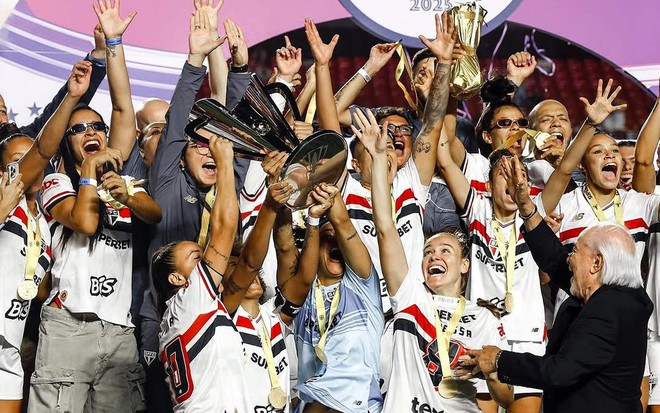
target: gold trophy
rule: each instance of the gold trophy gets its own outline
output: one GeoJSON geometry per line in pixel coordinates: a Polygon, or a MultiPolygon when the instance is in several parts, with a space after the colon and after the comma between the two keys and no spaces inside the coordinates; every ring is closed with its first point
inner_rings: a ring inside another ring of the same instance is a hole
{"type": "Polygon", "coordinates": [[[457,28],[457,34],[458,40],[467,54],[451,65],[451,76],[450,91],[452,96],[460,100],[466,100],[478,93],[483,82],[478,58],[476,52],[480,39],[482,25],[487,11],[480,6],[478,2],[468,3],[453,7],[449,11],[451,18],[453,18],[454,24],[457,28]]]}

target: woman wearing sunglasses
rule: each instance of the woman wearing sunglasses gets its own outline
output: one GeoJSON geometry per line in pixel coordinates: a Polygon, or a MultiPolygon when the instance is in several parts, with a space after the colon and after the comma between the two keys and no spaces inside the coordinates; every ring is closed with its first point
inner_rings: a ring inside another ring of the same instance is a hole
{"type": "Polygon", "coordinates": [[[29,412],[40,412],[58,410],[73,412],[91,411],[133,412],[144,409],[141,387],[144,381],[144,373],[137,361],[137,348],[130,316],[132,277],[132,217],[136,216],[147,223],[160,221],[160,209],[142,188],[133,185],[133,178],[118,175],[135,144],[135,121],[121,37],[133,18],[134,13],[123,19],[119,16],[119,1],[112,5],[109,0],[101,0],[94,7],[106,39],[107,73],[113,107],[111,128],[107,127],[98,113],[87,107],[76,108],[70,116],[61,149],[63,173],[52,173],[45,178],[41,191],[41,202],[51,221],[53,244],[52,290],[43,308],[35,372],[31,381],[29,412]],[[113,137],[108,141],[110,131],[113,137]]]}
{"type": "Polygon", "coordinates": [[[0,324],[0,380],[3,385],[0,391],[0,411],[10,413],[20,413],[23,394],[23,372],[19,351],[31,302],[37,295],[39,287],[51,265],[51,239],[47,220],[35,199],[43,180],[43,171],[50,159],[54,155],[63,136],[67,121],[73,109],[88,88],[92,69],[90,62],[77,62],[67,83],[68,91],[61,104],[46,124],[35,142],[13,124],[4,124],[0,129],[0,169],[3,173],[1,188],[13,187],[18,195],[10,211],[5,211],[7,192],[3,193],[0,211],[0,259],[2,263],[0,291],[0,306],[4,315],[0,324]],[[15,177],[12,171],[21,171],[15,177]]]}

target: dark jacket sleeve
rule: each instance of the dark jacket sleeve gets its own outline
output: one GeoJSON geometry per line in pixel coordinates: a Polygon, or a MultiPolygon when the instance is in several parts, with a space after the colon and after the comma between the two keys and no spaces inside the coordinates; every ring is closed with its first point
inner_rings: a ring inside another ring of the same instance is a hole
{"type": "Polygon", "coordinates": [[[574,385],[582,379],[595,373],[607,366],[614,358],[616,351],[618,324],[618,318],[615,313],[621,309],[611,305],[600,305],[583,311],[573,325],[569,336],[556,354],[541,357],[526,353],[515,353],[508,351],[503,351],[498,361],[498,376],[501,382],[512,384],[543,389],[543,390],[562,388],[574,385]]]}
{"type": "MultiPolygon", "coordinates": [[[[21,127],[22,132],[31,137],[36,138],[45,124],[62,102],[68,91],[67,85],[66,82],[53,98],[49,104],[43,109],[42,113],[33,120],[33,122],[25,126],[21,127]]],[[[80,103],[89,104],[106,75],[106,68],[104,64],[100,64],[94,61],[88,55],[84,60],[92,62],[92,72],[90,80],[90,84],[87,91],[80,100],[80,103]]]]}
{"type": "Polygon", "coordinates": [[[564,247],[546,222],[542,220],[534,229],[528,232],[523,229],[522,234],[529,248],[533,258],[541,270],[547,273],[551,279],[551,282],[568,293],[570,290],[570,282],[572,274],[567,262],[568,253],[564,247]]]}
{"type": "MultiPolygon", "coordinates": [[[[229,72],[228,78],[226,104],[226,105],[230,110],[234,108],[245,94],[250,78],[249,74],[229,72]]],[[[235,188],[238,195],[242,189],[244,184],[250,162],[250,159],[235,157],[234,164],[235,188]]]]}
{"type": "Polygon", "coordinates": [[[166,115],[167,124],[162,133],[149,174],[149,186],[154,196],[161,190],[168,190],[167,185],[179,172],[181,156],[188,142],[186,138],[184,130],[188,122],[188,117],[194,103],[196,94],[201,86],[207,67],[195,67],[186,62],[183,67],[181,74],[172,97],[171,105],[166,115]]]}

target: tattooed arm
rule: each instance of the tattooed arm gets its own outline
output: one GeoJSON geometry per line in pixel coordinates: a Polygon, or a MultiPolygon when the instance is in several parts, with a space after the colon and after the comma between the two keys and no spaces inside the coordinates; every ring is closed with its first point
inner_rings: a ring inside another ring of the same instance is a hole
{"type": "Polygon", "coordinates": [[[423,126],[416,141],[413,153],[414,161],[418,171],[421,183],[429,186],[435,172],[438,144],[445,114],[446,114],[449,96],[449,84],[450,68],[456,32],[453,21],[445,12],[442,16],[442,25],[438,16],[436,14],[436,38],[432,43],[422,35],[419,39],[433,52],[437,59],[435,74],[429,97],[424,109],[423,126]]]}

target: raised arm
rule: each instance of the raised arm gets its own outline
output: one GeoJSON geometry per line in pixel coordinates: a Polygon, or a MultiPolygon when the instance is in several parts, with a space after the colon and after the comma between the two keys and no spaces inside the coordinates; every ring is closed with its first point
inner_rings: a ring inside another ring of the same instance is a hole
{"type": "MultiPolygon", "coordinates": [[[[222,48],[218,47],[208,54],[209,74],[209,83],[211,91],[211,97],[224,105],[226,103],[228,67],[222,48]]],[[[202,14],[209,17],[209,31],[217,37],[218,27],[218,13],[225,0],[219,0],[215,7],[212,0],[194,0],[195,10],[201,10],[202,14]]]]}
{"type": "MultiPolygon", "coordinates": [[[[308,69],[305,76],[305,83],[302,89],[298,95],[296,99],[296,103],[301,114],[306,114],[307,111],[312,99],[316,92],[316,83],[315,66],[313,63],[308,69]]],[[[287,121],[293,122],[292,114],[289,112],[287,115],[287,121]]]]}
{"type": "Polygon", "coordinates": [[[654,157],[660,138],[660,96],[657,98],[654,106],[646,121],[640,131],[635,148],[635,164],[633,170],[633,177],[632,186],[635,191],[650,193],[654,192],[656,179],[654,164],[654,157]]]}
{"type": "Polygon", "coordinates": [[[86,61],[82,61],[75,64],[67,83],[67,93],[58,108],[47,122],[37,138],[29,150],[20,160],[21,179],[25,187],[29,187],[37,180],[52,157],[56,155],[60,142],[64,138],[70,116],[73,110],[87,90],[89,86],[92,68],[92,64],[86,61]]]}
{"type": "Polygon", "coordinates": [[[611,78],[603,91],[603,81],[599,79],[595,100],[591,104],[585,97],[579,97],[585,106],[587,117],[575,138],[566,151],[563,159],[547,181],[542,196],[544,212],[548,214],[555,210],[570,181],[573,172],[580,162],[597,128],[612,112],[627,108],[626,104],[615,106],[612,103],[621,89],[620,85],[610,94],[613,82],[611,78]]]}
{"type": "Polygon", "coordinates": [[[451,154],[449,140],[443,129],[437,151],[438,166],[441,174],[444,179],[457,207],[464,211],[466,205],[470,189],[470,184],[463,173],[460,167],[453,161],[451,154]]]}
{"type": "Polygon", "coordinates": [[[124,53],[124,49],[121,42],[123,34],[137,13],[133,11],[125,20],[119,16],[119,0],[102,0],[92,4],[106,39],[106,58],[108,82],[112,104],[111,125],[111,133],[108,144],[112,148],[120,150],[123,160],[127,160],[136,142],[135,135],[135,112],[133,107],[128,74],[124,53]]]}
{"type": "Polygon", "coordinates": [[[339,39],[339,35],[334,35],[330,43],[324,44],[313,21],[305,19],[305,31],[315,62],[315,70],[317,86],[316,95],[316,99],[319,123],[321,128],[335,131],[341,133],[338,117],[333,94],[329,65],[334,49],[339,39]]]}
{"type": "Polygon", "coordinates": [[[359,128],[351,127],[356,136],[362,143],[373,159],[372,170],[372,184],[371,188],[373,208],[373,216],[377,234],[379,253],[384,278],[387,284],[388,291],[391,296],[395,295],[406,276],[409,270],[404,249],[393,220],[391,202],[391,189],[387,179],[388,161],[386,156],[388,143],[387,128],[387,121],[381,129],[371,111],[367,111],[366,117],[361,111],[356,111],[356,122],[359,128]]]}
{"type": "Polygon", "coordinates": [[[398,43],[375,44],[371,49],[368,60],[361,69],[352,76],[339,90],[335,95],[336,107],[338,114],[341,126],[348,126],[352,124],[352,120],[349,108],[354,102],[368,82],[372,78],[383,68],[392,57],[397,47],[398,43]]]}
{"type": "Polygon", "coordinates": [[[318,187],[312,191],[311,196],[315,203],[308,209],[308,217],[305,241],[301,252],[299,261],[294,274],[280,287],[283,295],[287,300],[296,305],[302,305],[310,290],[318,271],[319,251],[320,237],[318,220],[330,209],[334,202],[336,193],[332,189],[328,192],[318,187]]]}
{"type": "Polygon", "coordinates": [[[436,39],[432,42],[423,36],[419,37],[437,59],[434,78],[428,100],[425,106],[423,118],[423,126],[416,140],[413,152],[414,161],[418,171],[421,183],[429,186],[435,172],[438,142],[443,125],[444,116],[447,110],[449,94],[450,69],[456,34],[456,29],[453,24],[453,19],[449,17],[447,12],[443,12],[441,24],[440,16],[436,14],[436,39]]]}
{"type": "Polygon", "coordinates": [[[534,73],[537,63],[535,57],[529,53],[523,51],[521,52],[517,52],[511,55],[507,60],[507,79],[511,80],[519,88],[525,80],[534,73]]]}
{"type": "Polygon", "coordinates": [[[369,252],[359,236],[351,221],[344,202],[337,188],[333,186],[322,184],[320,190],[327,192],[329,195],[334,191],[335,200],[333,205],[328,212],[328,217],[335,231],[335,234],[339,248],[345,261],[352,270],[360,277],[367,280],[371,275],[372,261],[369,252]]]}
{"type": "MultiPolygon", "coordinates": [[[[214,281],[217,286],[227,281],[224,277],[228,264],[238,224],[238,201],[234,190],[233,163],[233,147],[230,141],[211,135],[209,146],[212,157],[217,166],[216,177],[216,197],[211,211],[210,222],[210,238],[204,254],[204,260],[210,268],[214,281]]],[[[227,307],[228,312],[233,312],[238,305],[232,311],[227,307]]],[[[225,293],[223,291],[223,302],[225,293]]]]}

